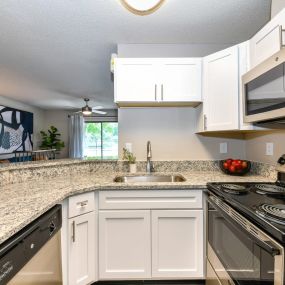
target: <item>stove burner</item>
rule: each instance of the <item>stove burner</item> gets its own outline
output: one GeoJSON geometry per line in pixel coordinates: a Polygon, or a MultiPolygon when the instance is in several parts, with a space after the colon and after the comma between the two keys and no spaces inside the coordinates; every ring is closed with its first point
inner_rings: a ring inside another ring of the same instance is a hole
{"type": "Polygon", "coordinates": [[[264,218],[280,224],[285,225],[285,205],[279,204],[274,205],[266,204],[261,204],[256,211],[257,213],[258,214],[264,218]]]}
{"type": "Polygon", "coordinates": [[[223,191],[224,189],[224,191],[229,193],[238,195],[240,194],[247,193],[248,191],[245,186],[234,184],[222,184],[221,187],[223,191]]]}
{"type": "Polygon", "coordinates": [[[285,187],[277,186],[278,185],[262,184],[257,184],[259,185],[255,185],[256,190],[257,189],[256,193],[257,192],[261,194],[284,194],[285,196],[285,187]]]}

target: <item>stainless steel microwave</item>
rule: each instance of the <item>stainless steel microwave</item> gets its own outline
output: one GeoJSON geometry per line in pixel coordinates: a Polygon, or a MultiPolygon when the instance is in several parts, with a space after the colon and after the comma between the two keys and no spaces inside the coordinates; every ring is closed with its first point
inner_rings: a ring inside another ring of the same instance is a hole
{"type": "Polygon", "coordinates": [[[244,121],[248,123],[253,122],[258,122],[285,121],[285,48],[282,48],[278,53],[261,63],[242,76],[243,96],[243,107],[244,121]]]}

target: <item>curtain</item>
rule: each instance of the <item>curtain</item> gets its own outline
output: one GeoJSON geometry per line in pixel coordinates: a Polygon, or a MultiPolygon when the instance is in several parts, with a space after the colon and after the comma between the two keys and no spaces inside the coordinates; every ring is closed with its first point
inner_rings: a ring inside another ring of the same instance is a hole
{"type": "Polygon", "coordinates": [[[82,115],[78,114],[74,114],[69,117],[69,157],[72,158],[83,158],[83,141],[84,129],[83,131],[84,125],[84,120],[82,115]]]}

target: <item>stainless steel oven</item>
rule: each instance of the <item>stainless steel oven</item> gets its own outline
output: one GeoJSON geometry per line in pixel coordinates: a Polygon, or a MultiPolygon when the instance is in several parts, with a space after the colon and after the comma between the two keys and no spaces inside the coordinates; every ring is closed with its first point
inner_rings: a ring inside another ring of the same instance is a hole
{"type": "Polygon", "coordinates": [[[236,284],[240,285],[249,284],[284,285],[284,248],[244,217],[214,194],[209,193],[208,198],[208,210],[207,225],[208,229],[207,234],[208,238],[207,255],[207,285],[225,285],[236,284]]]}
{"type": "Polygon", "coordinates": [[[251,70],[242,77],[243,87],[243,100],[244,122],[261,122],[266,121],[285,120],[285,48],[282,48],[280,52],[263,62],[251,70]]]}

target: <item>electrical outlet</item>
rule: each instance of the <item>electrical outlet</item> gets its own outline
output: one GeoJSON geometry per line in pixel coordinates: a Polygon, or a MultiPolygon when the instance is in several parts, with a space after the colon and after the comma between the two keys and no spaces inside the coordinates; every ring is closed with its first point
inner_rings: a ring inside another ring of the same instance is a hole
{"type": "Polygon", "coordinates": [[[220,143],[220,153],[223,154],[227,153],[228,151],[228,146],[227,142],[222,142],[224,143],[220,143]]]}
{"type": "Polygon", "coordinates": [[[125,146],[126,149],[130,152],[132,152],[132,143],[126,143],[125,146]]]}
{"type": "Polygon", "coordinates": [[[266,155],[271,156],[273,156],[274,152],[274,144],[272,143],[266,143],[266,155]]]}

